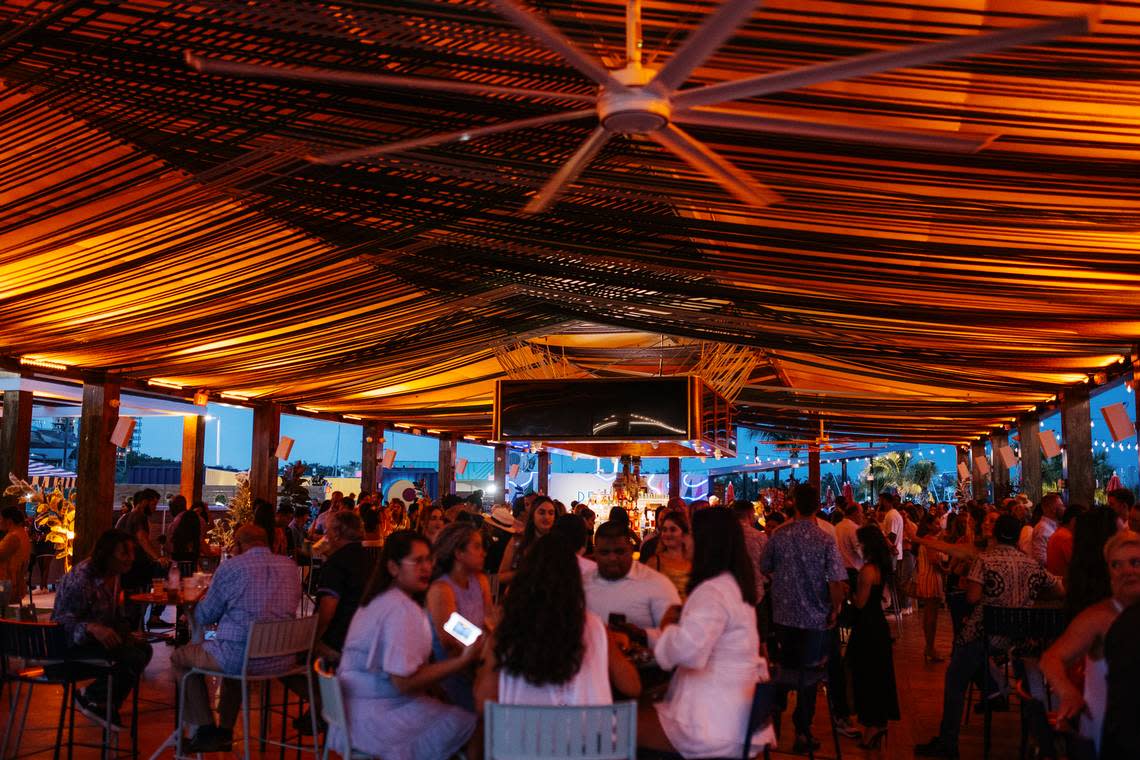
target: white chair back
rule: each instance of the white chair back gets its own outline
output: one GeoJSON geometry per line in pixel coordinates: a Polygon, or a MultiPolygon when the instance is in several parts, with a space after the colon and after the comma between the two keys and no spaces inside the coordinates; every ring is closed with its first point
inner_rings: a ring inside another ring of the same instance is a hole
{"type": "MultiPolygon", "coordinates": [[[[330,669],[322,658],[317,660],[314,666],[321,698],[321,715],[330,728],[336,728],[343,732],[344,738],[344,745],[336,749],[345,757],[351,757],[353,753],[346,711],[344,704],[343,693],[334,671],[330,669]]],[[[325,749],[326,757],[329,749],[327,743],[332,733],[330,729],[326,734],[326,745],[325,749]]]]}
{"type": "Polygon", "coordinates": [[[545,707],[506,705],[490,702],[485,705],[485,760],[537,760],[543,758],[557,758],[561,760],[636,760],[636,702],[628,701],[603,706],[545,707]]]}
{"type": "Polygon", "coordinates": [[[273,621],[260,621],[252,623],[247,642],[246,663],[252,660],[302,654],[308,655],[313,648],[317,626],[317,615],[302,618],[273,621]]]}

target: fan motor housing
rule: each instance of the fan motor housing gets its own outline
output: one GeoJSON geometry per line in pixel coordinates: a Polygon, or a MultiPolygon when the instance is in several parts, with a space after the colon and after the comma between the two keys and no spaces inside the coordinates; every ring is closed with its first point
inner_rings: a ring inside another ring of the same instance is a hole
{"type": "Polygon", "coordinates": [[[648,133],[662,128],[670,122],[671,106],[668,99],[642,88],[630,88],[619,91],[604,91],[599,98],[597,107],[600,121],[609,131],[621,133],[648,133]]]}

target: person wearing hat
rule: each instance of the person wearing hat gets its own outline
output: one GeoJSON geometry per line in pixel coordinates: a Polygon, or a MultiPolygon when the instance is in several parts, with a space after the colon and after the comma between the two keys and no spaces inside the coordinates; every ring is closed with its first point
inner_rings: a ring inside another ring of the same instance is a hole
{"type": "Polygon", "coordinates": [[[484,521],[489,530],[486,542],[486,556],[484,564],[485,572],[489,574],[498,573],[503,556],[511,540],[518,534],[522,532],[522,526],[516,520],[510,507],[506,505],[501,504],[493,507],[491,513],[484,516],[484,521]]]}
{"type": "MultiPolygon", "coordinates": [[[[985,661],[982,622],[984,606],[1025,607],[1039,599],[1060,596],[1063,592],[1062,580],[1046,571],[1037,561],[1020,551],[1017,546],[1022,524],[1014,515],[1002,514],[994,525],[994,545],[982,552],[974,562],[965,580],[966,600],[974,608],[963,622],[955,639],[945,677],[943,710],[939,735],[929,742],[915,746],[915,756],[942,758],[958,758],[958,738],[965,698],[970,681],[980,672],[987,673],[985,699],[990,700],[990,709],[1003,709],[1008,704],[1004,688],[994,679],[994,669],[985,661]]],[[[1008,640],[992,636],[990,646],[993,651],[1002,651],[1008,648],[1008,640]]]]}

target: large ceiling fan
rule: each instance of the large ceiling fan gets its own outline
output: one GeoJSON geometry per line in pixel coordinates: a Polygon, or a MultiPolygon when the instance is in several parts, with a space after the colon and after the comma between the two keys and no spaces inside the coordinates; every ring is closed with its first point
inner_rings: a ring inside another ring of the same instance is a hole
{"type": "Polygon", "coordinates": [[[768,134],[775,133],[956,152],[975,152],[990,142],[994,136],[905,131],[777,118],[709,107],[717,104],[883,72],[895,68],[919,66],[1088,32],[1087,18],[1076,17],[875,53],[709,85],[680,89],[690,75],[747,21],[761,0],[727,0],[696,29],[658,70],[642,65],[641,0],[629,0],[626,15],[626,62],[623,68],[610,71],[535,13],[513,0],[488,0],[499,13],[542,43],[599,86],[596,95],[586,95],[457,81],[311,68],[286,68],[209,59],[186,52],[187,64],[203,73],[468,94],[520,96],[582,102],[585,108],[310,157],[313,162],[334,165],[526,128],[590,118],[598,120],[595,129],[524,208],[528,214],[547,210],[616,133],[649,137],[748,205],[763,206],[780,200],[778,195],[686,132],[681,126],[717,127],[768,134]]]}

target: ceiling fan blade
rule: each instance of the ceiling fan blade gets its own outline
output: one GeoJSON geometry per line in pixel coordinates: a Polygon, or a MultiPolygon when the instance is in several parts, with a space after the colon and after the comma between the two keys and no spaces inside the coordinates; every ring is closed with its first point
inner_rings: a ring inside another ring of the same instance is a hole
{"type": "Polygon", "coordinates": [[[648,133],[652,138],[689,164],[720,184],[731,194],[743,202],[756,206],[763,207],[783,200],[780,196],[753,179],[745,173],[673,124],[669,124],[663,129],[648,133]]]}
{"type": "Polygon", "coordinates": [[[419,149],[454,142],[463,142],[481,137],[519,129],[530,128],[595,116],[596,112],[592,110],[580,110],[552,114],[457,131],[398,141],[356,149],[341,151],[324,155],[306,157],[311,162],[324,165],[333,165],[380,156],[392,153],[419,149]]]}
{"type": "Polygon", "coordinates": [[[688,125],[733,129],[765,133],[869,143],[962,153],[974,153],[989,145],[998,136],[913,131],[821,123],[780,118],[773,118],[737,112],[707,109],[694,109],[673,114],[673,121],[688,125]]]}
{"type": "Polygon", "coordinates": [[[535,13],[523,7],[513,0],[489,0],[498,13],[535,38],[543,42],[553,51],[558,53],[564,60],[590,79],[602,86],[621,89],[625,87],[615,77],[596,60],[585,53],[573,42],[535,13]]]}
{"type": "Polygon", "coordinates": [[[564,189],[573,183],[606,143],[612,134],[600,124],[581,145],[569,160],[559,168],[522,211],[527,214],[535,214],[544,212],[555,202],[564,189]]]}
{"type": "Polygon", "coordinates": [[[304,67],[291,68],[256,64],[241,63],[203,58],[188,51],[183,54],[187,65],[201,73],[236,76],[252,78],[315,82],[343,85],[354,85],[478,95],[491,94],[558,99],[592,103],[597,100],[593,94],[563,93],[526,88],[518,88],[468,82],[345,71],[304,67]]]}
{"type": "Polygon", "coordinates": [[[745,23],[759,4],[761,0],[726,0],[713,14],[707,17],[703,24],[689,35],[654,78],[653,83],[666,92],[671,92],[685,82],[693,71],[719,48],[741,25],[745,23]]]}
{"type": "Polygon", "coordinates": [[[944,40],[939,42],[868,54],[735,81],[695,88],[678,93],[674,98],[675,107],[682,109],[792,90],[817,84],[854,78],[898,68],[914,67],[1021,45],[1042,42],[1063,36],[1087,34],[1089,21],[1084,17],[1075,17],[1036,25],[944,40]]]}

